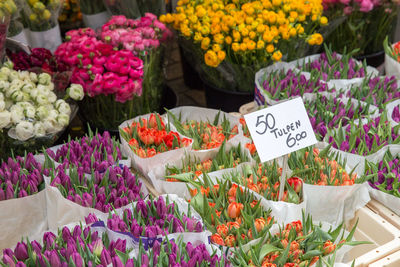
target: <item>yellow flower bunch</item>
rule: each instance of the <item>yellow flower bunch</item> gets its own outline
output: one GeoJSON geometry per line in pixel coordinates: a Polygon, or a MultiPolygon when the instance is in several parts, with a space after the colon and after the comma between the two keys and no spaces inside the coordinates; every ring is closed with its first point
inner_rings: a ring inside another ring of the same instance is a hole
{"type": "Polygon", "coordinates": [[[55,26],[56,24],[59,12],[62,6],[63,0],[26,0],[27,5],[25,9],[26,17],[28,18],[28,22],[31,30],[38,31],[42,31],[47,30],[55,26]]]}
{"type": "Polygon", "coordinates": [[[65,0],[62,11],[58,19],[60,23],[64,23],[69,22],[73,23],[82,19],[82,16],[79,5],[78,0],[65,0]]]}
{"type": "Polygon", "coordinates": [[[322,16],[323,9],[321,0],[255,0],[251,1],[235,0],[224,1],[220,0],[178,0],[177,13],[160,15],[160,21],[172,25],[181,35],[199,45],[204,52],[204,61],[208,66],[216,67],[225,60],[232,63],[250,65],[256,63],[261,64],[273,61],[280,61],[282,57],[288,50],[295,49],[299,42],[303,40],[312,45],[320,45],[323,41],[322,35],[314,32],[317,27],[328,23],[327,18],[322,16]]]}
{"type": "Polygon", "coordinates": [[[7,15],[12,15],[17,11],[17,7],[14,1],[12,0],[0,0],[0,18],[2,18],[6,16],[7,15]]]}

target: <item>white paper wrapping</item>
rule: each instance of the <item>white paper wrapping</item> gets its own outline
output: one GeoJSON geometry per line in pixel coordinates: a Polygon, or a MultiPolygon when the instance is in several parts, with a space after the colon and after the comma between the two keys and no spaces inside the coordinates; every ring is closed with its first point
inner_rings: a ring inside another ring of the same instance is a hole
{"type": "Polygon", "coordinates": [[[89,27],[96,30],[96,29],[101,27],[110,19],[110,15],[107,10],[96,14],[91,15],[85,14],[82,13],[82,18],[84,23],[86,27],[89,27]]]}
{"type": "Polygon", "coordinates": [[[29,43],[27,36],[26,29],[22,29],[22,31],[16,35],[15,36],[7,37],[10,39],[14,40],[23,44],[28,45],[29,43]]]}
{"type": "MultiPolygon", "coordinates": [[[[400,79],[400,63],[395,60],[392,57],[388,56],[385,52],[385,61],[384,65],[385,69],[385,74],[388,76],[394,76],[398,79],[400,79]]],[[[393,45],[392,46],[393,48],[393,45]]]]}
{"type": "Polygon", "coordinates": [[[394,212],[396,214],[400,216],[400,198],[397,197],[386,193],[379,190],[373,189],[375,188],[370,187],[369,190],[372,198],[378,201],[383,204],[388,208],[394,212]]]}
{"type": "MultiPolygon", "coordinates": [[[[399,122],[394,121],[392,117],[392,114],[395,107],[400,106],[400,99],[393,101],[387,104],[385,108],[387,115],[388,120],[390,123],[392,127],[398,126],[399,122]]],[[[399,73],[400,75],[400,72],[399,73]]]]}
{"type": "Polygon", "coordinates": [[[37,48],[38,47],[47,49],[54,53],[58,46],[62,43],[60,29],[58,23],[57,24],[57,25],[51,29],[50,29],[46,31],[29,31],[29,35],[28,38],[30,42],[30,46],[33,48],[37,48]]]}

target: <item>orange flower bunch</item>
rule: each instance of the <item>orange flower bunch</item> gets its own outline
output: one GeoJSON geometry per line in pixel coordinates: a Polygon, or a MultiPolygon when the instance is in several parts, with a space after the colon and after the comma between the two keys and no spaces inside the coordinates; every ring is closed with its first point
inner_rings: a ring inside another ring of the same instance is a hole
{"type": "Polygon", "coordinates": [[[210,172],[217,171],[223,169],[232,168],[237,167],[240,163],[249,161],[249,159],[246,155],[242,153],[241,145],[231,148],[227,153],[225,147],[225,141],[220,148],[215,158],[211,159],[207,159],[201,162],[195,159],[193,161],[190,156],[182,160],[182,167],[171,166],[167,166],[166,171],[166,181],[173,182],[179,181],[178,177],[172,177],[174,176],[178,176],[181,174],[185,174],[189,173],[193,174],[193,180],[195,180],[204,172],[210,172]]]}
{"type": "Polygon", "coordinates": [[[341,164],[330,155],[327,154],[330,147],[328,147],[322,151],[316,148],[306,148],[295,152],[290,155],[288,163],[290,168],[294,171],[294,174],[300,175],[305,183],[324,186],[330,185],[335,186],[347,186],[355,184],[357,177],[356,173],[349,173],[344,169],[345,161],[341,164]]]}
{"type": "Polygon", "coordinates": [[[211,185],[206,174],[204,177],[204,183],[197,184],[196,188],[190,191],[193,197],[191,201],[192,205],[202,217],[208,229],[212,232],[211,241],[215,244],[223,246],[234,247],[266,235],[272,225],[273,220],[270,216],[270,211],[266,211],[260,206],[260,202],[248,191],[229,181],[219,184],[211,185]]]}
{"type": "MultiPolygon", "coordinates": [[[[311,266],[319,261],[323,257],[329,255],[333,255],[335,251],[344,245],[357,245],[365,242],[351,242],[356,225],[345,239],[342,232],[343,224],[337,227],[328,231],[322,230],[321,225],[314,225],[310,216],[305,217],[303,214],[303,221],[294,221],[281,228],[278,233],[274,234],[269,233],[264,243],[261,242],[251,247],[252,253],[247,253],[240,249],[236,250],[231,260],[234,266],[249,266],[276,267],[280,266],[287,267],[311,266]]],[[[323,260],[329,263],[327,266],[334,262],[335,257],[328,257],[323,260]]]]}
{"type": "Polygon", "coordinates": [[[240,123],[242,127],[244,136],[252,140],[251,142],[247,143],[246,143],[245,147],[249,150],[252,156],[254,156],[256,153],[256,148],[254,143],[252,139],[246,123],[244,119],[245,118],[240,118],[240,123]]]}
{"type": "Polygon", "coordinates": [[[221,146],[223,142],[232,138],[238,134],[238,125],[231,127],[230,122],[225,116],[221,123],[219,123],[220,112],[218,113],[214,119],[213,123],[209,122],[190,120],[183,122],[174,115],[172,113],[168,112],[169,117],[172,118],[172,123],[177,129],[180,133],[193,139],[193,144],[192,148],[195,150],[213,149],[221,146]]]}
{"type": "MultiPolygon", "coordinates": [[[[266,199],[276,201],[281,200],[279,196],[280,184],[280,178],[282,173],[282,169],[275,162],[271,164],[265,163],[249,169],[244,170],[243,173],[232,173],[225,177],[225,178],[233,181],[244,186],[257,193],[265,197],[266,199]]],[[[283,195],[282,201],[293,203],[300,203],[302,195],[302,180],[296,177],[290,177],[287,181],[283,195]]]]}
{"type": "Polygon", "coordinates": [[[165,125],[159,114],[151,114],[148,120],[143,118],[141,118],[138,122],[134,122],[129,126],[125,127],[121,133],[122,137],[127,141],[134,153],[143,158],[149,158],[154,156],[157,154],[171,150],[176,149],[190,145],[192,141],[187,138],[181,138],[177,132],[170,131],[165,125]]]}

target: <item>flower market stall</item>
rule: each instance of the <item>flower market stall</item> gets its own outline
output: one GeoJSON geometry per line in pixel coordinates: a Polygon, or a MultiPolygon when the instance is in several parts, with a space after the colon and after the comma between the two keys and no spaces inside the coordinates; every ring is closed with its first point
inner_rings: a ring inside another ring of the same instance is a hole
{"type": "Polygon", "coordinates": [[[0,0],[0,266],[77,266],[133,267],[170,266],[333,267],[400,266],[400,57],[400,42],[395,36],[398,3],[394,1],[258,0],[245,1],[229,0],[130,1],[118,0],[0,0]],[[186,87],[183,77],[188,69],[180,66],[188,66],[200,79],[194,89],[186,87]],[[179,50],[184,52],[186,65],[180,65],[179,50]]]}

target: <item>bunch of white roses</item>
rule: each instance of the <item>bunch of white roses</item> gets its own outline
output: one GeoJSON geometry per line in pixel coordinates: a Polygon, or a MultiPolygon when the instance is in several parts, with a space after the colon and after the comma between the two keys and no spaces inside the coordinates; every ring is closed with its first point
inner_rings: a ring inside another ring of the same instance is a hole
{"type": "MultiPolygon", "coordinates": [[[[12,64],[5,64],[0,70],[0,132],[9,129],[8,134],[12,138],[24,141],[34,137],[41,137],[59,132],[70,123],[71,107],[64,99],[58,99],[54,91],[54,85],[49,74],[45,73],[38,74],[27,71],[16,71],[12,69],[12,64]]],[[[67,96],[75,100],[82,100],[84,95],[82,85],[72,84],[67,90],[67,96]]]]}

